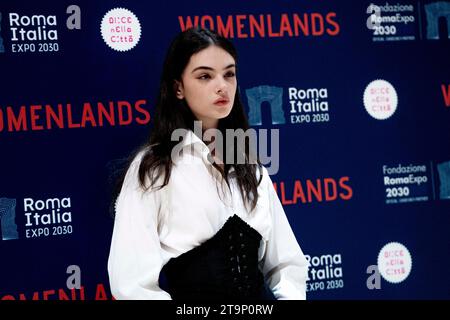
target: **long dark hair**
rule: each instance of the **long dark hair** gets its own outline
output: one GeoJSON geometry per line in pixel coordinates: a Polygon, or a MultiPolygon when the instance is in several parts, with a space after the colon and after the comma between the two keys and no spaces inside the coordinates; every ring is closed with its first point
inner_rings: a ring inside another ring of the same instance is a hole
{"type": "MultiPolygon", "coordinates": [[[[146,191],[152,187],[162,174],[164,178],[163,184],[157,187],[162,188],[168,184],[173,163],[171,159],[171,150],[179,141],[172,141],[171,137],[173,130],[181,128],[189,130],[194,130],[194,123],[197,119],[190,109],[185,100],[178,99],[175,94],[175,80],[181,81],[181,76],[192,55],[212,45],[222,48],[232,56],[237,64],[237,53],[235,47],[229,40],[213,31],[198,27],[194,27],[180,33],[172,42],[168,50],[163,67],[155,113],[153,118],[154,126],[147,142],[130,156],[129,163],[118,180],[112,198],[114,202],[120,192],[126,172],[133,159],[140,151],[145,150],[139,168],[139,181],[142,188],[146,191]],[[146,177],[150,178],[150,185],[146,184],[146,177]]],[[[225,161],[223,169],[215,163],[213,164],[228,184],[229,170],[234,167],[239,188],[245,203],[250,205],[250,211],[254,209],[258,200],[257,188],[262,178],[262,170],[256,179],[257,168],[261,169],[260,159],[252,152],[254,163],[249,162],[251,150],[249,146],[249,142],[246,138],[244,150],[246,162],[242,164],[230,164],[225,161]]],[[[217,129],[222,133],[223,143],[226,147],[223,151],[223,159],[226,159],[226,151],[229,145],[234,146],[236,141],[230,143],[226,141],[225,129],[242,129],[246,131],[249,127],[248,123],[240,97],[239,91],[237,88],[232,109],[228,116],[219,120],[217,129]]]]}

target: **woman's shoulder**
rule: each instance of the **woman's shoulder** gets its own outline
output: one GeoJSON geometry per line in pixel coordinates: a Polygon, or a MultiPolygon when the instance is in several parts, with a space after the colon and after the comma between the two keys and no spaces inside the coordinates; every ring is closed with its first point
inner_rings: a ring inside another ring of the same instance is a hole
{"type": "Polygon", "coordinates": [[[140,165],[140,164],[144,158],[145,157],[151,156],[153,153],[153,151],[154,147],[158,144],[153,144],[151,145],[145,145],[140,147],[132,154],[131,158],[131,165],[140,165]]]}
{"type": "Polygon", "coordinates": [[[145,158],[151,156],[153,153],[153,147],[156,145],[145,145],[134,151],[130,157],[130,160],[126,175],[131,177],[130,178],[136,181],[140,180],[141,170],[145,170],[145,185],[148,186],[148,185],[155,186],[155,179],[159,181],[158,176],[155,170],[149,170],[150,168],[143,162],[145,158]],[[150,173],[152,173],[152,183],[149,184],[150,180],[150,173]],[[144,166],[141,168],[142,164],[144,166]]]}

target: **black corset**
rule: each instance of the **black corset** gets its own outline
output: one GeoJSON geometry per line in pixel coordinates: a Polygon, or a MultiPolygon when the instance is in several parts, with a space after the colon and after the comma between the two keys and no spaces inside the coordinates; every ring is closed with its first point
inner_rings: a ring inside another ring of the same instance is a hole
{"type": "Polygon", "coordinates": [[[228,219],[222,228],[211,238],[199,246],[175,258],[170,259],[166,265],[162,268],[162,272],[165,277],[167,288],[163,288],[171,295],[173,300],[275,300],[274,295],[265,283],[264,278],[258,267],[258,250],[262,236],[239,217],[235,215],[228,219]]]}

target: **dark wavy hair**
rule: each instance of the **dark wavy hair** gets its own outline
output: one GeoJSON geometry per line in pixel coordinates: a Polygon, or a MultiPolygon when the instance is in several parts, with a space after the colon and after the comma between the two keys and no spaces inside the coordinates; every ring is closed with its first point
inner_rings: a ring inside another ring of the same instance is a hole
{"type": "MultiPolygon", "coordinates": [[[[140,151],[145,150],[139,169],[139,181],[142,188],[146,191],[154,186],[155,182],[163,175],[163,184],[157,187],[162,188],[168,184],[173,163],[171,157],[172,148],[179,142],[170,140],[173,130],[181,128],[189,130],[194,130],[194,121],[198,120],[190,109],[185,100],[178,99],[175,94],[175,80],[181,81],[181,76],[192,55],[210,46],[217,46],[229,53],[234,59],[237,66],[237,53],[233,43],[216,32],[198,27],[194,27],[181,32],[172,42],[169,48],[164,62],[155,112],[153,119],[154,126],[146,143],[136,150],[128,160],[128,164],[117,181],[112,198],[114,203],[121,189],[126,172],[134,158],[140,151]],[[150,184],[145,184],[148,176],[150,184]]],[[[242,164],[229,164],[225,161],[223,169],[215,163],[212,163],[228,184],[229,170],[234,167],[239,188],[245,203],[250,205],[250,211],[254,209],[258,200],[257,186],[261,183],[262,175],[260,170],[259,180],[256,175],[258,169],[261,169],[261,163],[256,154],[252,153],[252,159],[257,159],[250,164],[250,150],[249,142],[246,138],[244,150],[246,162],[242,164]]],[[[240,96],[237,88],[234,100],[234,104],[230,113],[227,117],[218,120],[218,129],[222,132],[224,148],[223,153],[223,159],[226,159],[227,149],[231,146],[238,150],[243,150],[238,147],[236,141],[226,141],[225,129],[242,129],[246,131],[249,127],[240,96]]]]}

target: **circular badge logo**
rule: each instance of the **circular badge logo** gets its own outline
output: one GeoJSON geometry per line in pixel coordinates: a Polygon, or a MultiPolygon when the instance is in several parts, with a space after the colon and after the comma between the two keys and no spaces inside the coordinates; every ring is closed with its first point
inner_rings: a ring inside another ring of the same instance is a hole
{"type": "Polygon", "coordinates": [[[104,40],[109,47],[117,51],[127,51],[135,47],[139,41],[141,34],[141,27],[138,18],[130,10],[123,8],[116,8],[107,12],[103,18],[101,24],[101,33],[104,40]]]}
{"type": "Polygon", "coordinates": [[[393,115],[396,110],[398,102],[397,94],[395,88],[388,82],[384,80],[378,79],[371,82],[365,89],[363,98],[366,111],[374,118],[379,120],[383,120],[388,118],[393,115]]]}
{"type": "Polygon", "coordinates": [[[399,283],[405,280],[409,276],[412,266],[412,259],[410,253],[406,247],[400,243],[396,242],[390,242],[381,249],[379,253],[377,262],[379,271],[383,278],[387,281],[391,283],[399,283]]]}

